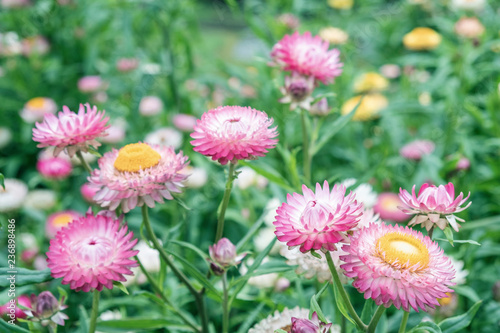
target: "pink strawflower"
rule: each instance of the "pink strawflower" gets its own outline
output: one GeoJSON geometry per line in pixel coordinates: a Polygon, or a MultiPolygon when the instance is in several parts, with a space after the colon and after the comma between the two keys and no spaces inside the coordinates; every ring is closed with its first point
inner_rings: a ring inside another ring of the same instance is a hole
{"type": "Polygon", "coordinates": [[[383,224],[379,225],[374,224],[360,230],[350,237],[350,244],[344,245],[342,249],[349,254],[340,257],[346,263],[340,266],[345,270],[345,275],[354,279],[353,285],[359,292],[364,293],[364,299],[372,298],[377,305],[383,305],[389,308],[392,304],[398,309],[403,308],[406,312],[413,308],[417,313],[421,309],[426,311],[439,305],[438,299],[446,296],[447,292],[454,292],[448,287],[456,284],[450,281],[454,278],[455,273],[450,259],[443,255],[443,250],[427,236],[406,226],[390,225],[383,224]]]}
{"type": "Polygon", "coordinates": [[[68,154],[71,158],[79,150],[87,152],[89,146],[97,147],[101,144],[94,139],[107,135],[106,130],[110,125],[105,125],[109,119],[108,117],[104,118],[105,111],[99,112],[95,105],[92,109],[88,103],[84,105],[80,104],[78,113],[72,112],[67,106],[63,106],[63,111],[58,113],[57,117],[52,114],[46,114],[42,123],[36,123],[33,132],[33,140],[39,143],[37,147],[41,148],[43,147],[54,146],[54,157],[66,148],[68,154]]]}
{"type": "Polygon", "coordinates": [[[54,213],[48,216],[45,228],[46,235],[48,239],[55,237],[58,231],[65,227],[73,221],[80,218],[81,214],[75,211],[69,210],[54,213]]]}
{"type": "Polygon", "coordinates": [[[289,247],[300,246],[300,251],[305,253],[311,250],[318,250],[322,249],[332,251],[336,250],[336,243],[348,240],[346,232],[356,227],[362,212],[362,204],[358,204],[353,193],[345,196],[346,187],[339,185],[335,185],[330,193],[328,181],[325,181],[322,189],[320,184],[316,183],[316,194],[303,184],[303,195],[295,193],[287,195],[287,202],[282,204],[277,210],[276,220],[272,223],[277,227],[275,233],[279,241],[286,243],[289,247]]]}
{"type": "Polygon", "coordinates": [[[436,224],[440,229],[444,229],[449,224],[454,230],[458,232],[460,227],[456,221],[465,222],[464,220],[453,215],[455,213],[463,211],[470,206],[471,201],[464,207],[460,207],[468,200],[470,193],[464,198],[462,191],[455,199],[455,193],[454,186],[451,182],[446,185],[439,185],[438,187],[426,183],[422,185],[417,196],[415,190],[416,184],[412,189],[412,194],[401,188],[399,196],[405,206],[399,208],[406,214],[416,214],[408,224],[409,226],[419,224],[426,227],[428,231],[436,224]]]}
{"type": "Polygon", "coordinates": [[[137,68],[139,64],[139,60],[135,58],[120,58],[117,62],[116,66],[119,71],[122,72],[128,72],[133,70],[137,68]]]}
{"type": "Polygon", "coordinates": [[[58,180],[62,180],[66,178],[71,174],[72,170],[72,166],[71,162],[66,159],[58,157],[53,157],[49,158],[43,159],[38,160],[36,167],[39,173],[44,177],[49,179],[58,180]]]}
{"type": "Polygon", "coordinates": [[[28,308],[31,307],[31,302],[29,297],[25,295],[20,295],[19,297],[10,299],[6,304],[0,306],[0,317],[2,318],[4,317],[9,320],[23,319],[27,317],[23,310],[18,307],[18,304],[28,308]]]}
{"type": "Polygon", "coordinates": [[[470,165],[470,161],[469,159],[465,157],[461,157],[457,163],[456,168],[458,170],[465,170],[469,169],[470,165]]]}
{"type": "Polygon", "coordinates": [[[176,114],[175,116],[174,114],[172,121],[173,121],[173,125],[178,129],[182,131],[189,132],[193,131],[194,128],[196,124],[197,119],[193,116],[185,114],[176,114]]]}
{"type": "Polygon", "coordinates": [[[114,149],[110,152],[105,153],[98,161],[99,169],[94,169],[89,180],[91,186],[99,190],[93,198],[96,203],[111,210],[115,210],[120,205],[125,213],[138,206],[143,206],[144,203],[151,208],[155,206],[155,202],[164,203],[163,199],[173,200],[171,192],[181,193],[182,182],[189,176],[180,172],[187,164],[187,157],[181,152],[176,154],[173,148],[168,146],[152,145],[145,143],[128,144],[119,150],[114,149]]]}
{"type": "Polygon", "coordinates": [[[333,83],[335,77],[339,76],[342,72],[343,63],[341,63],[339,57],[340,53],[338,49],[328,50],[329,43],[323,40],[318,36],[312,37],[310,32],[306,32],[301,36],[297,31],[292,35],[286,35],[272,48],[271,55],[275,64],[281,67],[286,71],[294,71],[307,76],[312,76],[325,84],[333,83]]]}
{"type": "Polygon", "coordinates": [[[127,226],[120,227],[120,221],[104,216],[93,216],[90,212],[87,215],[76,220],[58,232],[55,238],[51,240],[49,250],[46,254],[48,265],[54,278],[62,278],[62,284],[70,284],[71,289],[87,292],[94,289],[100,291],[104,288],[113,289],[113,281],[126,281],[125,275],[134,275],[130,269],[137,266],[136,261],[129,259],[139,252],[132,250],[138,239],[131,240],[134,234],[128,231],[127,226]]]}
{"type": "Polygon", "coordinates": [[[20,113],[21,118],[25,121],[29,123],[33,123],[43,120],[45,114],[49,113],[54,114],[57,112],[57,106],[54,100],[44,97],[36,97],[29,100],[24,106],[20,113]]]}
{"type": "Polygon", "coordinates": [[[90,185],[92,184],[89,183],[84,183],[80,188],[80,192],[82,196],[85,200],[86,201],[90,203],[95,203],[93,199],[93,198],[98,191],[98,189],[90,185]]]}
{"type": "Polygon", "coordinates": [[[139,106],[139,113],[144,116],[153,116],[159,114],[164,108],[163,102],[159,97],[155,96],[146,96],[141,99],[139,106]]]}
{"type": "Polygon", "coordinates": [[[393,221],[397,222],[401,222],[405,221],[409,219],[408,215],[401,211],[398,207],[402,206],[403,203],[397,194],[389,192],[380,193],[377,199],[377,201],[374,207],[374,211],[379,214],[381,219],[393,221]]]}
{"type": "Polygon", "coordinates": [[[408,159],[415,160],[421,160],[422,156],[431,154],[435,150],[435,145],[432,141],[426,140],[416,140],[407,144],[400,149],[400,155],[408,159]]]}
{"type": "Polygon", "coordinates": [[[80,79],[79,80],[77,84],[79,91],[83,93],[91,93],[96,92],[104,88],[105,88],[106,84],[103,81],[100,76],[94,75],[90,76],[85,76],[80,79]]]}
{"type": "Polygon", "coordinates": [[[275,127],[269,128],[273,124],[273,119],[268,117],[266,113],[248,107],[234,106],[225,106],[210,110],[202,115],[201,120],[197,120],[197,123],[191,136],[194,140],[190,142],[194,147],[194,151],[210,157],[214,160],[218,160],[223,166],[229,162],[235,163],[239,160],[246,159],[255,159],[260,156],[264,156],[268,149],[274,148],[278,140],[274,139],[278,134],[275,127]]]}

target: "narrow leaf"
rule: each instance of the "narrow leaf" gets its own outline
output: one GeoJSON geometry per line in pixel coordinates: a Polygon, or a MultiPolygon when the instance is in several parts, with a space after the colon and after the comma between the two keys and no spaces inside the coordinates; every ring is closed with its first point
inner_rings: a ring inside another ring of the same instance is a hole
{"type": "Polygon", "coordinates": [[[35,270],[31,270],[23,268],[17,268],[11,269],[3,266],[0,270],[0,287],[7,287],[11,284],[11,280],[15,282],[16,286],[18,287],[26,285],[45,282],[53,279],[50,274],[50,269],[40,270],[42,271],[35,270]]]}
{"type": "Polygon", "coordinates": [[[422,322],[407,332],[408,333],[442,333],[442,331],[440,327],[436,324],[432,322],[422,322]]]}
{"type": "Polygon", "coordinates": [[[441,329],[442,333],[447,333],[462,332],[464,328],[468,327],[477,312],[479,308],[482,304],[482,301],[478,301],[465,313],[461,315],[445,319],[438,324],[441,329]]]}

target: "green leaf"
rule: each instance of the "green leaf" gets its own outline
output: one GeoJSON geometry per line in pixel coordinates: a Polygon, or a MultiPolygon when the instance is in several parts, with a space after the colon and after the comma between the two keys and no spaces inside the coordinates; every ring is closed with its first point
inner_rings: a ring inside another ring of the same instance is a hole
{"type": "Polygon", "coordinates": [[[422,322],[407,332],[408,333],[442,333],[442,331],[440,327],[436,324],[432,322],[422,322]]]}
{"type": "Polygon", "coordinates": [[[284,189],[289,192],[294,192],[294,190],[282,176],[274,169],[268,165],[266,165],[266,168],[253,164],[243,160],[239,160],[239,164],[250,167],[260,175],[264,176],[270,181],[275,183],[284,189]]]}
{"type": "Polygon", "coordinates": [[[349,316],[346,305],[343,300],[337,287],[335,283],[333,285],[334,295],[337,307],[344,317],[349,320],[352,324],[356,326],[356,324],[354,320],[349,316]]]}
{"type": "Polygon", "coordinates": [[[448,225],[443,231],[446,237],[446,238],[451,245],[454,246],[453,243],[454,243],[453,236],[453,232],[452,230],[448,225]]]}
{"type": "Polygon", "coordinates": [[[372,299],[367,299],[369,300],[366,300],[363,308],[362,311],[360,319],[365,323],[370,321],[372,317],[375,312],[376,308],[376,304],[375,303],[372,299]]]}
{"type": "Polygon", "coordinates": [[[336,119],[334,123],[326,127],[328,128],[326,133],[324,133],[320,140],[312,148],[312,156],[319,152],[320,149],[333,138],[333,136],[339,132],[352,118],[356,112],[363,99],[362,97],[355,108],[349,113],[336,119]]]}
{"type": "Polygon", "coordinates": [[[89,329],[89,318],[84,306],[80,304],[79,308],[80,316],[79,315],[80,331],[82,333],[88,333],[89,329]]]}
{"type": "Polygon", "coordinates": [[[321,255],[316,252],[314,251],[316,250],[311,250],[310,252],[312,256],[313,256],[319,259],[322,259],[321,255]]]}
{"type": "Polygon", "coordinates": [[[64,303],[68,298],[68,296],[66,290],[59,286],[56,288],[58,289],[59,297],[59,302],[63,302],[64,303]]]}
{"type": "Polygon", "coordinates": [[[13,325],[8,323],[2,319],[0,317],[0,330],[1,332],[18,333],[30,333],[30,331],[23,328],[17,325],[13,325]]]}
{"type": "Polygon", "coordinates": [[[200,249],[194,245],[190,243],[182,241],[174,240],[169,241],[169,243],[175,244],[180,246],[191,250],[199,255],[207,265],[208,266],[209,266],[208,262],[205,260],[210,257],[209,256],[208,254],[204,252],[200,249]]]}
{"type": "Polygon", "coordinates": [[[97,323],[98,330],[105,328],[122,329],[125,331],[137,330],[156,329],[167,327],[170,329],[178,328],[177,329],[183,328],[187,330],[191,330],[188,326],[177,323],[170,320],[163,319],[159,318],[128,318],[126,319],[102,321],[97,323]]]}
{"type": "Polygon", "coordinates": [[[479,296],[477,294],[475,290],[470,287],[466,285],[458,285],[453,287],[453,288],[455,291],[455,292],[468,298],[472,301],[475,302],[477,302],[481,300],[479,296]]]}
{"type": "Polygon", "coordinates": [[[316,312],[318,316],[318,317],[322,322],[327,323],[329,322],[326,318],[319,305],[317,301],[316,295],[313,295],[310,302],[310,308],[309,317],[311,318],[313,313],[316,312]]]}
{"type": "Polygon", "coordinates": [[[119,281],[113,281],[113,286],[117,287],[119,289],[125,293],[125,294],[129,295],[129,293],[126,287],[119,281]]]}
{"type": "Polygon", "coordinates": [[[265,304],[266,303],[261,303],[247,315],[245,320],[240,326],[237,332],[238,333],[247,333],[257,317],[262,309],[264,308],[265,304]]]}
{"type": "Polygon", "coordinates": [[[5,191],[4,176],[1,172],[0,174],[0,186],[2,186],[5,191]]]}
{"type": "MultiPolygon", "coordinates": [[[[482,245],[476,241],[472,240],[454,240],[452,239],[451,243],[466,243],[475,245],[480,246],[482,245]]],[[[447,239],[439,238],[435,238],[434,240],[446,241],[450,241],[447,239]]]]}
{"type": "Polygon", "coordinates": [[[236,245],[236,250],[239,252],[252,238],[259,230],[261,225],[264,223],[264,219],[267,214],[268,214],[269,210],[265,210],[261,216],[259,218],[251,227],[245,235],[236,245]]]}
{"type": "Polygon", "coordinates": [[[32,284],[45,282],[53,279],[50,274],[50,269],[46,269],[41,271],[22,268],[9,269],[9,268],[2,267],[0,270],[0,287],[4,288],[10,286],[10,277],[15,275],[15,283],[16,287],[32,284]],[[11,273],[15,271],[17,273],[11,273]]]}
{"type": "Polygon", "coordinates": [[[438,324],[441,329],[442,333],[447,333],[462,332],[463,329],[469,326],[472,320],[477,312],[479,308],[482,304],[482,301],[478,301],[465,313],[461,315],[445,319],[438,324]]]}
{"type": "Polygon", "coordinates": [[[93,155],[97,156],[99,158],[103,157],[102,156],[94,147],[90,146],[88,146],[88,152],[93,155]]]}
{"type": "Polygon", "coordinates": [[[331,282],[326,282],[322,288],[318,291],[319,292],[315,294],[317,300],[318,299],[319,299],[324,292],[328,287],[330,283],[331,282]]]}
{"type": "Polygon", "coordinates": [[[205,276],[205,275],[200,272],[194,265],[189,262],[182,256],[168,249],[165,249],[166,252],[174,256],[178,260],[179,260],[188,274],[188,275],[196,279],[201,285],[209,290],[215,294],[218,300],[222,300],[220,294],[205,276]]]}

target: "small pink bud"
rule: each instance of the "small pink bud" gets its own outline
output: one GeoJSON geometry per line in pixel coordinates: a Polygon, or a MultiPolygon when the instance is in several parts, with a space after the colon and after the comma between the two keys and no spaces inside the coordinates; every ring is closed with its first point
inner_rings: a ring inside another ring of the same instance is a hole
{"type": "MultiPolygon", "coordinates": [[[[239,255],[237,255],[235,246],[229,239],[225,238],[221,238],[217,243],[209,247],[209,251],[210,257],[212,261],[212,265],[216,265],[219,269],[224,270],[229,267],[239,264],[246,255],[246,253],[239,255]]],[[[217,274],[217,269],[212,268],[212,269],[217,274]]]]}
{"type": "Polygon", "coordinates": [[[311,319],[312,320],[292,317],[292,322],[291,333],[327,333],[332,325],[331,323],[327,324],[319,321],[318,316],[316,312],[314,312],[311,319]]]}
{"type": "Polygon", "coordinates": [[[51,157],[53,158],[39,159],[36,166],[39,173],[44,177],[49,179],[60,180],[67,178],[71,174],[72,170],[72,164],[67,160],[63,158],[57,157],[51,157]]]}
{"type": "Polygon", "coordinates": [[[328,103],[326,98],[323,98],[311,106],[310,113],[317,116],[324,116],[328,114],[330,110],[328,103]]]}

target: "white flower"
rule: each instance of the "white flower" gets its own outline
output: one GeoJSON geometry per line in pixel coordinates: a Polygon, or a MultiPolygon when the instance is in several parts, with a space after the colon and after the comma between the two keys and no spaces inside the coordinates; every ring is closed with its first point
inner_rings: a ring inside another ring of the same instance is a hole
{"type": "Polygon", "coordinates": [[[25,200],[24,205],[25,208],[40,210],[48,210],[54,207],[57,201],[56,195],[54,191],[50,190],[34,190],[29,192],[25,200]]]}
{"type": "Polygon", "coordinates": [[[275,220],[276,214],[277,216],[276,210],[281,206],[282,202],[279,198],[273,198],[268,201],[264,210],[266,213],[265,218],[264,216],[264,221],[266,225],[274,229],[275,229],[273,223],[275,220]]]}
{"type": "Polygon", "coordinates": [[[160,262],[160,258],[158,250],[152,248],[145,242],[141,240],[135,245],[135,250],[139,250],[137,256],[147,272],[155,273],[159,272],[161,264],[160,262]]]}
{"type": "Polygon", "coordinates": [[[5,147],[10,143],[12,136],[12,132],[6,127],[0,127],[0,149],[4,148],[5,147]]]}
{"type": "Polygon", "coordinates": [[[468,277],[469,271],[465,269],[464,270],[464,262],[460,260],[457,260],[450,256],[451,261],[455,270],[455,278],[451,281],[459,285],[465,284],[466,280],[467,275],[468,277]]]}
{"type": "Polygon", "coordinates": [[[28,188],[25,183],[19,180],[15,179],[4,179],[5,189],[0,186],[0,212],[7,212],[19,209],[22,205],[28,193],[28,188]]]}
{"type": "Polygon", "coordinates": [[[277,329],[284,329],[291,325],[291,317],[302,318],[308,318],[309,314],[309,310],[307,309],[299,308],[298,306],[292,309],[285,308],[282,312],[276,311],[275,312],[259,322],[254,327],[250,329],[248,333],[273,333],[277,329]]]}
{"type": "MultiPolygon", "coordinates": [[[[276,236],[274,232],[276,228],[265,227],[260,230],[256,237],[253,238],[254,245],[257,252],[262,252],[276,236]]],[[[272,249],[271,248],[270,254],[273,254],[278,252],[280,247],[280,243],[276,242],[272,249]]]]}
{"type": "Polygon", "coordinates": [[[189,175],[187,179],[184,181],[184,185],[189,188],[199,188],[205,185],[208,180],[208,175],[205,169],[196,167],[187,166],[180,171],[180,172],[184,174],[189,175]]]}
{"type": "Polygon", "coordinates": [[[377,200],[377,193],[374,191],[372,186],[366,183],[359,184],[355,189],[351,188],[357,181],[356,179],[352,178],[348,178],[340,183],[345,186],[347,190],[351,190],[355,193],[357,201],[363,203],[365,208],[372,208],[376,204],[377,200]]]}
{"type": "MultiPolygon", "coordinates": [[[[280,276],[276,273],[269,273],[271,274],[266,274],[254,276],[248,279],[248,284],[260,289],[269,288],[273,288],[278,280],[280,276]]],[[[247,266],[249,267],[253,264],[254,260],[250,258],[245,261],[245,263],[241,265],[239,270],[241,275],[245,275],[248,270],[247,266]]],[[[265,262],[269,261],[268,257],[265,257],[261,264],[265,263],[265,262]]]]}
{"type": "Polygon", "coordinates": [[[258,173],[251,168],[246,166],[237,170],[239,173],[237,178],[234,182],[235,186],[238,186],[242,191],[250,187],[255,185],[259,188],[264,188],[268,182],[267,178],[257,174],[258,173]]]}
{"type": "MultiPolygon", "coordinates": [[[[280,250],[280,254],[287,259],[286,263],[291,266],[298,266],[295,271],[299,275],[304,274],[304,278],[311,279],[316,277],[320,283],[327,281],[332,281],[332,276],[325,256],[323,253],[321,259],[315,257],[309,253],[303,253],[297,248],[290,249],[286,246],[283,246],[280,250]]],[[[341,250],[340,245],[338,250],[330,252],[332,256],[334,264],[338,271],[340,279],[343,284],[347,283],[347,277],[342,273],[342,269],[339,267],[341,263],[338,255],[345,255],[346,253],[341,250]]]]}
{"type": "Polygon", "coordinates": [[[182,134],[178,131],[173,128],[168,127],[164,127],[150,133],[146,135],[144,142],[151,144],[157,144],[163,146],[171,146],[175,148],[173,149],[178,149],[182,144],[182,134]]]}

